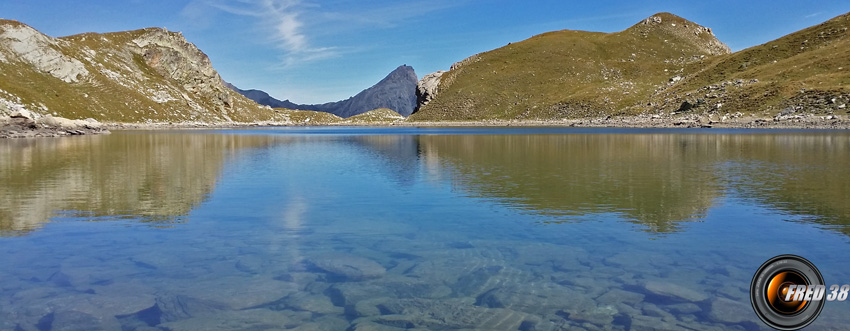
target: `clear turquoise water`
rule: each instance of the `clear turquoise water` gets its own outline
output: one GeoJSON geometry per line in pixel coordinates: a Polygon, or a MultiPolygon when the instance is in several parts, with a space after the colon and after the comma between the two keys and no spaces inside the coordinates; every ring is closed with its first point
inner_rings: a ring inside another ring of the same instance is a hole
{"type": "MultiPolygon", "coordinates": [[[[131,330],[242,330],[247,329],[378,330],[391,328],[513,330],[766,329],[749,306],[748,292],[753,273],[766,259],[784,253],[807,257],[821,270],[827,283],[850,283],[848,236],[850,232],[850,133],[839,131],[675,130],[536,128],[268,128],[258,129],[117,132],[106,136],[0,142],[0,222],[0,330],[118,329],[131,330]]],[[[841,329],[850,321],[849,302],[830,302],[811,329],[841,329]]]]}

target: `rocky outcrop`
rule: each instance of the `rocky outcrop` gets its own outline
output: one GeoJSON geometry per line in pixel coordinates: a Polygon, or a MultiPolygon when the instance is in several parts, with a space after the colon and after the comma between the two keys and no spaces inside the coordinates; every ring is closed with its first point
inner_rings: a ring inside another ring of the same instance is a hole
{"type": "Polygon", "coordinates": [[[26,25],[8,23],[10,24],[0,24],[0,62],[9,62],[11,58],[17,58],[30,64],[39,71],[49,74],[67,83],[74,83],[87,76],[89,72],[81,62],[64,54],[56,49],[63,42],[46,36],[26,25]],[[12,53],[7,56],[2,56],[2,49],[12,53]]]}
{"type": "Polygon", "coordinates": [[[152,28],[146,29],[144,34],[132,41],[139,47],[138,53],[142,55],[147,65],[153,68],[161,75],[182,84],[183,89],[195,95],[200,95],[210,100],[217,110],[226,112],[232,109],[232,98],[218,73],[217,73],[208,57],[193,44],[188,42],[181,33],[170,33],[163,29],[152,28]]]}
{"type": "Polygon", "coordinates": [[[20,110],[13,113],[8,117],[0,117],[0,138],[22,138],[45,137],[52,137],[76,135],[97,134],[110,133],[102,124],[97,121],[92,119],[84,120],[73,120],[61,117],[55,117],[51,115],[39,116],[32,113],[27,110],[20,110]]]}
{"type": "Polygon", "coordinates": [[[670,13],[659,13],[644,20],[631,28],[630,30],[637,31],[643,34],[649,34],[656,30],[661,30],[674,36],[676,40],[688,42],[693,48],[707,54],[714,55],[719,55],[730,54],[731,50],[727,45],[716,38],[711,28],[702,26],[670,13]]]}
{"type": "Polygon", "coordinates": [[[417,105],[416,110],[428,104],[433,99],[436,97],[441,78],[446,71],[441,70],[424,76],[417,84],[416,96],[417,98],[417,105]]]}

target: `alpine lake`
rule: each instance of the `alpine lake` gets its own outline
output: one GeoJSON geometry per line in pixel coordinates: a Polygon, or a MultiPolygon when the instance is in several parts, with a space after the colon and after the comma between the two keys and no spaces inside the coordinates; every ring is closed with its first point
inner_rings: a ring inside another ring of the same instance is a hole
{"type": "MultiPolygon", "coordinates": [[[[750,282],[762,262],[781,254],[801,255],[817,266],[827,284],[850,284],[850,131],[677,129],[273,127],[199,130],[122,131],[100,136],[0,140],[0,330],[399,330],[767,330],[750,305],[750,282]]],[[[850,321],[850,301],[829,301],[809,330],[846,329],[850,321]]]]}

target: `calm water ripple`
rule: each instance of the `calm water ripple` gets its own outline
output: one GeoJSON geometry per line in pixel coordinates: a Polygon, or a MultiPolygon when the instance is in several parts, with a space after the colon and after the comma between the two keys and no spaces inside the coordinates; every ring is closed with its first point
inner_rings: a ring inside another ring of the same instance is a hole
{"type": "MultiPolygon", "coordinates": [[[[767,329],[749,306],[749,284],[757,267],[778,254],[798,254],[816,263],[828,284],[850,283],[850,202],[850,132],[810,131],[512,128],[355,128],[335,127],[119,132],[106,136],[0,141],[0,330],[104,329],[109,330],[243,330],[247,329],[366,330],[401,328],[507,330],[767,329]]],[[[830,302],[811,329],[841,329],[850,322],[849,302],[830,302]]]]}

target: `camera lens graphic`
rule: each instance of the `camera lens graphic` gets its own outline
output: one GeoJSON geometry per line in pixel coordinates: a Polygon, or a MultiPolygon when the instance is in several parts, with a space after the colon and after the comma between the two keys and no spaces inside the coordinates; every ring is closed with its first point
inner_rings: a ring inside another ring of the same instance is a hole
{"type": "Polygon", "coordinates": [[[803,276],[796,272],[792,271],[781,271],[771,277],[767,287],[765,295],[768,299],[770,306],[775,312],[786,315],[792,315],[798,312],[804,308],[808,302],[803,300],[794,300],[793,296],[787,300],[789,290],[792,285],[809,285],[809,283],[803,276]]]}
{"type": "Polygon", "coordinates": [[[823,278],[819,271],[810,261],[795,255],[780,255],[765,262],[758,270],[754,276],[750,288],[751,302],[756,313],[763,322],[772,327],[779,330],[798,330],[812,323],[818,316],[823,308],[824,300],[805,300],[806,297],[795,292],[798,287],[805,288],[809,286],[824,285],[823,278]]]}

